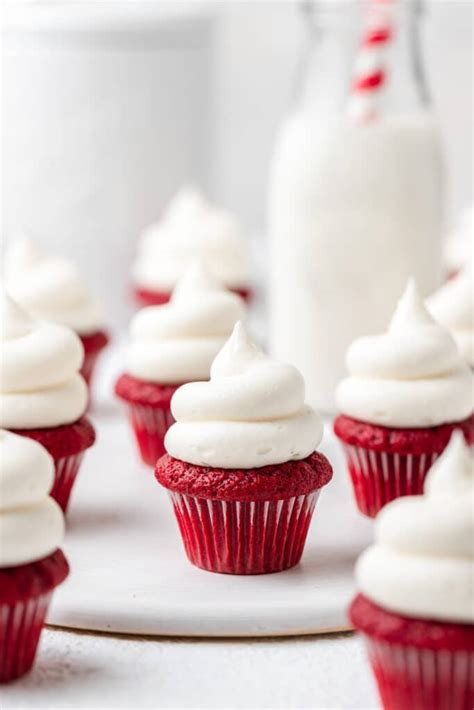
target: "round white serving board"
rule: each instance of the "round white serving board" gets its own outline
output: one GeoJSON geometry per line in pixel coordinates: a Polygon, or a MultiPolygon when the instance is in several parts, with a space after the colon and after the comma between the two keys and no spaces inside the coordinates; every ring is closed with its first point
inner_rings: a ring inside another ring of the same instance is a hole
{"type": "Polygon", "coordinates": [[[67,534],[63,548],[70,562],[71,572],[67,581],[56,590],[48,619],[49,624],[79,629],[146,635],[211,636],[271,636],[325,632],[347,629],[346,608],[353,592],[352,570],[355,558],[371,538],[371,523],[356,512],[338,444],[327,426],[322,448],[335,466],[334,480],[322,491],[309,532],[302,563],[290,571],[260,576],[234,576],[209,573],[193,567],[185,557],[167,493],[156,482],[151,470],[139,462],[131,432],[120,408],[110,400],[93,410],[92,417],[98,433],[97,443],[86,455],[74,491],[67,522],[67,534]]]}

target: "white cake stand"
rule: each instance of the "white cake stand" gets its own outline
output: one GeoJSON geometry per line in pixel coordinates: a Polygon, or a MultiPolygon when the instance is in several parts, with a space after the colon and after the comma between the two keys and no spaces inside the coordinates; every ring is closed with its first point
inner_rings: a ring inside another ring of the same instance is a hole
{"type": "Polygon", "coordinates": [[[273,636],[330,632],[347,629],[346,607],[353,593],[352,571],[355,557],[371,538],[371,522],[356,513],[341,453],[328,426],[322,449],[330,457],[335,469],[334,479],[322,492],[310,529],[302,563],[294,569],[280,573],[247,577],[212,574],[193,567],[185,557],[167,493],[156,483],[150,469],[139,463],[130,429],[116,403],[110,400],[91,414],[98,432],[97,444],[87,453],[73,494],[64,549],[71,566],[70,578],[56,590],[48,624],[78,629],[144,635],[213,636],[273,636]]]}

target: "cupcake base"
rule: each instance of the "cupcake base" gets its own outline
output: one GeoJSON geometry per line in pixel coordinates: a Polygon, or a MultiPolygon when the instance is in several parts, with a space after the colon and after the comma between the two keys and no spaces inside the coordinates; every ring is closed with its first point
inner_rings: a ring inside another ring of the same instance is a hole
{"type": "MultiPolygon", "coordinates": [[[[135,300],[141,307],[153,305],[162,305],[170,301],[171,291],[163,291],[134,287],[133,291],[135,300]]],[[[245,302],[249,303],[252,299],[252,292],[250,288],[240,288],[235,288],[228,289],[240,296],[245,302]]]]}
{"type": "Polygon", "coordinates": [[[79,335],[81,341],[84,349],[84,361],[80,372],[89,387],[91,386],[94,370],[101,351],[105,348],[109,341],[108,335],[103,331],[97,331],[93,333],[85,335],[79,335]]]}
{"type": "Polygon", "coordinates": [[[141,457],[144,463],[150,466],[154,466],[159,458],[165,453],[164,438],[169,428],[174,422],[170,407],[172,395],[180,385],[162,385],[141,381],[125,373],[118,380],[115,386],[115,392],[127,405],[128,415],[141,457]]]}
{"type": "Polygon", "coordinates": [[[397,429],[364,423],[346,416],[338,416],[334,423],[334,430],[344,447],[355,498],[360,512],[370,517],[374,517],[384,505],[398,497],[408,495],[418,495],[423,492],[424,480],[431,466],[447,445],[454,430],[461,429],[469,446],[474,443],[474,416],[461,422],[451,423],[429,428],[417,429],[397,429]]]}
{"type": "Polygon", "coordinates": [[[350,608],[349,615],[353,626],[362,633],[367,646],[369,658],[378,686],[383,706],[387,710],[401,710],[407,708],[418,710],[470,710],[474,705],[474,626],[469,624],[458,624],[408,618],[382,609],[362,595],[357,595],[350,608]]]}
{"type": "Polygon", "coordinates": [[[11,430],[16,434],[36,440],[46,448],[53,458],[55,463],[55,479],[50,494],[57,502],[66,514],[73,486],[75,481],[86,449],[93,445],[95,438],[95,432],[93,426],[85,416],[75,423],[63,426],[40,429],[21,429],[11,430]]]}
{"type": "Polygon", "coordinates": [[[191,563],[208,571],[231,574],[261,574],[280,571],[295,566],[301,559],[312,515],[322,487],[331,480],[332,470],[326,458],[318,452],[304,460],[250,470],[213,469],[191,465],[166,455],[158,462],[155,475],[159,483],[168,489],[187,556],[191,563]]]}
{"type": "Polygon", "coordinates": [[[69,570],[68,564],[61,550],[57,550],[55,553],[39,561],[15,567],[0,569],[0,682],[5,683],[22,676],[29,671],[33,663],[44,622],[54,588],[67,577],[69,570]]]}

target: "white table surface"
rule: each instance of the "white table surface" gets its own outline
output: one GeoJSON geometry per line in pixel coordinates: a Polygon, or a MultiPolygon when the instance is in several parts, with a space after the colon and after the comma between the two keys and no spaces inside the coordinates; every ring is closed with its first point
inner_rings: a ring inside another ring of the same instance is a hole
{"type": "Polygon", "coordinates": [[[351,634],[328,636],[251,640],[208,640],[119,638],[108,636],[47,629],[43,635],[35,667],[29,675],[2,688],[0,694],[2,710],[13,708],[82,708],[319,708],[378,708],[376,693],[361,641],[351,634]]]}

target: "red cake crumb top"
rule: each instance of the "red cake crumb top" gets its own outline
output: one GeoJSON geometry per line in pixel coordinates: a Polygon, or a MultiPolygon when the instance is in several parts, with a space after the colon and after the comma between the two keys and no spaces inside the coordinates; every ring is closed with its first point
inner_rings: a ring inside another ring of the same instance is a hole
{"type": "Polygon", "coordinates": [[[334,422],[334,431],[341,440],[348,444],[379,452],[406,454],[418,454],[441,453],[447,445],[454,430],[458,428],[462,430],[468,444],[474,444],[474,414],[461,422],[454,422],[426,428],[392,428],[363,422],[344,415],[339,415],[334,422]]]}
{"type": "Polygon", "coordinates": [[[10,604],[46,593],[62,582],[69,575],[69,565],[62,551],[58,549],[49,556],[33,562],[21,565],[4,568],[0,568],[0,604],[10,604]]]}
{"type": "Polygon", "coordinates": [[[85,416],[71,424],[55,427],[51,427],[39,429],[11,429],[13,433],[30,438],[35,440],[44,446],[55,460],[68,456],[77,454],[93,445],[96,437],[94,428],[91,423],[85,416]]]}
{"type": "Polygon", "coordinates": [[[227,469],[196,466],[174,458],[167,454],[158,461],[155,472],[156,479],[167,489],[201,498],[242,502],[264,500],[276,500],[309,493],[327,484],[332,476],[332,467],[324,455],[316,452],[302,460],[251,469],[227,469]]]}
{"type": "Polygon", "coordinates": [[[465,623],[452,623],[435,620],[409,618],[386,610],[380,607],[359,593],[353,601],[349,609],[349,619],[355,628],[371,637],[382,641],[425,649],[438,650],[459,650],[474,651],[474,625],[465,623]]]}
{"type": "Polygon", "coordinates": [[[136,404],[141,404],[164,409],[169,409],[172,396],[182,383],[164,385],[155,383],[142,381],[128,374],[124,374],[120,376],[115,385],[115,392],[117,396],[126,401],[136,404]]]}
{"type": "Polygon", "coordinates": [[[97,331],[90,334],[84,335],[79,335],[81,341],[86,355],[92,353],[98,352],[104,348],[109,342],[109,337],[105,331],[97,331]]]}

